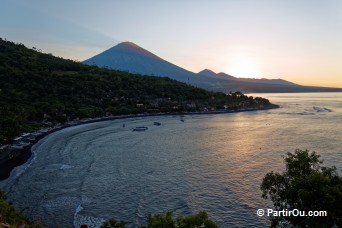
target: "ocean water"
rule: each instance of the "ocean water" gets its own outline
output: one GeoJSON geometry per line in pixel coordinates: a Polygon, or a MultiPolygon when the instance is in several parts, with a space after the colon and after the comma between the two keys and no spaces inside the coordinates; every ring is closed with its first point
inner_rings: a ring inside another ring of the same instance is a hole
{"type": "Polygon", "coordinates": [[[7,192],[9,200],[28,217],[51,227],[78,226],[86,222],[90,227],[98,227],[105,220],[113,217],[117,219],[129,221],[128,227],[136,227],[144,221],[147,215],[173,210],[175,215],[196,213],[201,210],[206,210],[210,218],[221,227],[264,227],[268,225],[268,218],[256,216],[256,210],[260,208],[272,208],[272,202],[262,199],[259,187],[265,174],[271,171],[283,172],[284,166],[281,156],[298,148],[313,150],[320,154],[328,166],[335,166],[342,175],[342,93],[307,93],[305,94],[254,94],[268,98],[274,103],[279,104],[282,108],[270,110],[213,115],[197,115],[152,117],[125,119],[95,123],[72,127],[56,132],[39,141],[33,148],[33,156],[26,164],[16,168],[8,179],[0,182],[0,186],[7,192]],[[144,132],[132,132],[132,127],[147,126],[148,130],[144,132]],[[153,126],[154,121],[160,122],[162,126],[153,126]]]}

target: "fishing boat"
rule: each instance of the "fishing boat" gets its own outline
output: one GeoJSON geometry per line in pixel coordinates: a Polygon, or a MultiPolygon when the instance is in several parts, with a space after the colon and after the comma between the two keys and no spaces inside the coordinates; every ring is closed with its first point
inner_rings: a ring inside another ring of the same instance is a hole
{"type": "Polygon", "coordinates": [[[149,128],[148,127],[142,126],[138,127],[136,127],[131,130],[133,131],[145,131],[149,128]]]}
{"type": "Polygon", "coordinates": [[[159,122],[154,122],[153,124],[157,126],[160,126],[162,124],[159,122]]]}

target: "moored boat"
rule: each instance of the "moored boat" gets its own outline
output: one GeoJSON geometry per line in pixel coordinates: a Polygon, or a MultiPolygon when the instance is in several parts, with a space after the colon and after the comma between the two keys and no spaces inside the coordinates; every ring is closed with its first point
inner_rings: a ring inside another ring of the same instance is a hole
{"type": "Polygon", "coordinates": [[[133,131],[145,131],[149,128],[148,127],[142,126],[138,127],[136,127],[131,130],[133,131]]]}

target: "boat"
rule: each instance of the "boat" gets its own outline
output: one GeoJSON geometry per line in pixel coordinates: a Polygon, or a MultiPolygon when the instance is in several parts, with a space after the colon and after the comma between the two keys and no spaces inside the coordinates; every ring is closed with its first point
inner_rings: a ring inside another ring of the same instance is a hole
{"type": "Polygon", "coordinates": [[[145,131],[149,128],[148,127],[142,126],[138,127],[136,127],[131,130],[133,131],[145,131]]]}
{"type": "Polygon", "coordinates": [[[157,126],[160,126],[162,124],[159,122],[154,122],[153,124],[157,126]]]}

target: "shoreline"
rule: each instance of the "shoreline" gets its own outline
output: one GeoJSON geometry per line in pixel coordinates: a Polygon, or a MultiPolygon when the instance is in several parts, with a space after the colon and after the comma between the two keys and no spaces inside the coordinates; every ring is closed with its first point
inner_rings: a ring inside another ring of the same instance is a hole
{"type": "MultiPolygon", "coordinates": [[[[243,108],[235,110],[221,110],[217,111],[195,112],[184,112],[166,113],[144,114],[131,114],[125,115],[104,117],[100,117],[89,119],[68,122],[62,125],[57,125],[53,127],[47,128],[42,128],[34,133],[31,134],[39,133],[35,141],[28,146],[21,150],[17,156],[13,158],[0,160],[1,167],[0,174],[0,181],[7,180],[5,179],[9,178],[11,173],[14,168],[24,164],[32,157],[32,147],[38,143],[42,139],[48,135],[57,131],[70,127],[92,123],[107,121],[144,117],[165,116],[175,116],[198,115],[203,115],[224,114],[244,112],[268,110],[273,109],[279,108],[281,107],[278,105],[273,104],[270,106],[255,108],[243,108]]],[[[11,156],[11,152],[12,151],[8,152],[8,156],[11,156]]]]}

